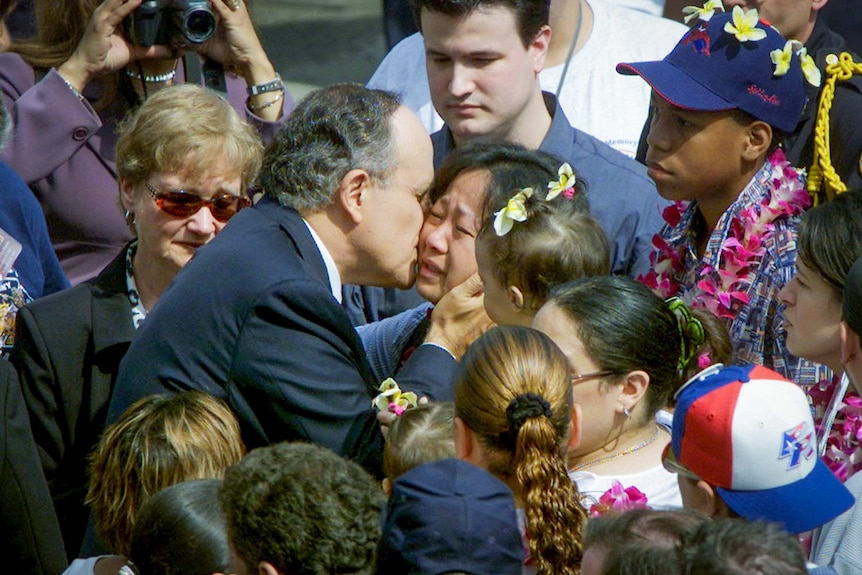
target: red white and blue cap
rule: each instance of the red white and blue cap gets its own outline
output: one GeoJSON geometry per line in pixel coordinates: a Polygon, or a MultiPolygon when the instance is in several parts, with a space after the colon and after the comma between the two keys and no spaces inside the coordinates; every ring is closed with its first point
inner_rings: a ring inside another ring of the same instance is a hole
{"type": "Polygon", "coordinates": [[[706,370],[691,380],[676,394],[677,402],[673,422],[671,446],[677,462],[714,487],[726,505],[740,516],[749,520],[762,520],[780,523],[788,533],[800,533],[817,527],[836,517],[853,505],[854,497],[818,458],[816,436],[810,407],[806,396],[800,387],[763,366],[727,367],[717,365],[706,370]]]}
{"type": "Polygon", "coordinates": [[[794,132],[801,117],[806,97],[803,72],[798,55],[794,53],[788,70],[782,75],[776,75],[770,52],[784,49],[786,41],[776,29],[761,20],[755,26],[765,31],[767,36],[759,40],[739,41],[735,35],[725,30],[725,24],[733,23],[731,13],[713,15],[707,22],[699,21],[686,33],[674,49],[662,61],[654,61],[617,64],[616,71],[626,75],[640,75],[652,88],[657,95],[678,108],[695,111],[720,111],[738,109],[785,132],[794,132]]]}

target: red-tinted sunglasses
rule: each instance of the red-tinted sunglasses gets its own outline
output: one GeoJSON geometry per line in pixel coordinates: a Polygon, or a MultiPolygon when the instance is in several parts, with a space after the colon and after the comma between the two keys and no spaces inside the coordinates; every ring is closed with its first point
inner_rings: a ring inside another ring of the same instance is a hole
{"type": "Polygon", "coordinates": [[[209,208],[214,218],[221,222],[226,222],[240,210],[251,205],[251,201],[246,198],[229,194],[223,194],[215,196],[211,199],[207,200],[196,194],[182,190],[160,192],[149,184],[145,184],[146,188],[150,191],[159,209],[170,215],[183,218],[188,217],[196,213],[203,207],[209,208]]]}

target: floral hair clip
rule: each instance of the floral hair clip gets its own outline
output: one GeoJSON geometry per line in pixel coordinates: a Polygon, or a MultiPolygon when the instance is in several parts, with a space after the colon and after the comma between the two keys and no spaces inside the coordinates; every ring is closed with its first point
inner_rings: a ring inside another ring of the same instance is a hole
{"type": "Polygon", "coordinates": [[[717,10],[726,11],[721,0],[707,0],[703,7],[691,6],[687,6],[682,9],[683,14],[686,14],[684,21],[687,25],[692,20],[696,18],[708,22],[714,15],[717,10]]]}
{"type": "Polygon", "coordinates": [[[804,77],[811,85],[819,87],[821,83],[821,73],[819,69],[811,56],[807,53],[807,49],[797,40],[788,40],[782,49],[776,49],[770,52],[770,57],[775,67],[773,75],[779,77],[784,76],[789,70],[792,59],[792,55],[796,53],[800,59],[800,63],[804,77]]]}
{"type": "Polygon", "coordinates": [[[575,193],[575,185],[577,181],[576,177],[569,163],[563,163],[558,170],[559,179],[548,182],[548,191],[545,200],[549,202],[562,193],[566,198],[571,199],[575,193]]]}
{"type": "Polygon", "coordinates": [[[738,5],[733,7],[732,16],[732,22],[727,22],[724,27],[724,31],[735,36],[739,42],[758,41],[766,38],[768,32],[756,26],[759,20],[759,16],[756,9],[745,11],[738,5]]]}
{"type": "Polygon", "coordinates": [[[395,380],[391,378],[386,378],[380,385],[378,389],[381,393],[374,398],[372,405],[381,411],[386,411],[399,416],[409,409],[417,406],[417,397],[415,393],[411,392],[402,392],[395,380]]]}
{"type": "Polygon", "coordinates": [[[517,192],[507,203],[507,206],[495,213],[494,227],[495,231],[498,236],[504,236],[511,230],[515,222],[525,222],[528,216],[526,208],[526,200],[533,196],[534,192],[533,188],[527,187],[517,192]]]}

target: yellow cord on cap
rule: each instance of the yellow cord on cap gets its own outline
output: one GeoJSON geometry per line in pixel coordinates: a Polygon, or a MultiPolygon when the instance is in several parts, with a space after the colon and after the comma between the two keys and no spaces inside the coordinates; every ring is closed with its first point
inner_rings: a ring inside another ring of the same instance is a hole
{"type": "Polygon", "coordinates": [[[862,74],[862,63],[855,63],[850,53],[844,52],[837,57],[833,54],[827,55],[826,81],[822,89],[817,113],[814,134],[814,150],[813,159],[808,176],[807,190],[811,194],[814,206],[818,205],[820,200],[827,201],[832,199],[835,195],[845,192],[847,188],[833,167],[831,159],[830,142],[830,113],[834,96],[836,81],[848,81],[854,74],[862,74]]]}

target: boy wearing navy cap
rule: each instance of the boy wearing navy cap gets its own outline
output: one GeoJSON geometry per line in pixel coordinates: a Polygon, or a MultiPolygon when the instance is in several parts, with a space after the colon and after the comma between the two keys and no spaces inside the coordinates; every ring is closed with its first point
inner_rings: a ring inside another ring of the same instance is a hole
{"type": "Polygon", "coordinates": [[[794,130],[805,104],[805,80],[816,81],[817,68],[798,43],[785,40],[775,29],[758,19],[757,11],[735,7],[732,14],[716,13],[716,2],[709,2],[702,8],[691,8],[699,19],[664,60],[617,65],[620,74],[638,74],[652,86],[653,118],[649,132],[648,172],[663,197],[676,202],[664,212],[666,224],[653,241],[652,270],[639,278],[663,297],[680,295],[691,304],[707,308],[726,321],[735,347],[735,359],[744,363],[763,364],[800,383],[812,383],[822,378],[821,369],[801,365],[785,348],[777,293],[793,276],[796,256],[795,236],[799,215],[811,204],[801,174],[788,164],[779,145],[783,133],[794,130]]]}

